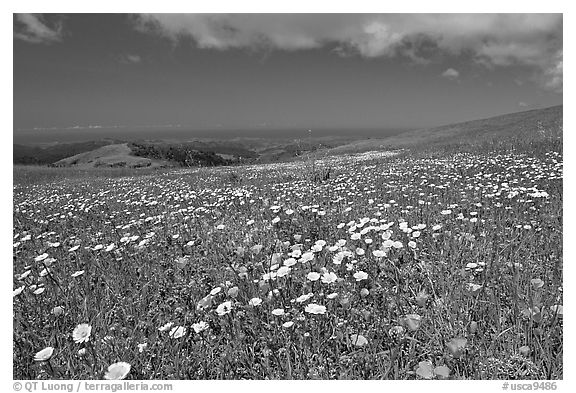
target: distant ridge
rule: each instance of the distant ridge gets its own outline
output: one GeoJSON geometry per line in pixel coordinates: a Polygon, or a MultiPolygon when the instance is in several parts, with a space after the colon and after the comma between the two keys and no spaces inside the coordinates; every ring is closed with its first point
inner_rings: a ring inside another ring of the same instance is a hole
{"type": "Polygon", "coordinates": [[[562,125],[563,105],[541,109],[537,109],[441,126],[378,136],[335,137],[319,136],[291,140],[240,138],[221,140],[203,140],[180,142],[159,139],[146,141],[128,142],[110,139],[73,143],[55,143],[44,147],[13,144],[14,164],[25,164],[84,167],[133,167],[233,165],[245,163],[261,163],[285,161],[304,158],[314,155],[334,155],[360,153],[373,150],[420,149],[433,149],[450,145],[493,143],[514,143],[514,139],[530,140],[538,136],[542,129],[558,133],[562,125]]]}
{"type": "Polygon", "coordinates": [[[52,164],[57,161],[70,156],[94,150],[103,146],[119,143],[120,142],[112,139],[103,139],[94,141],[63,143],[56,143],[45,146],[33,146],[21,144],[13,144],[13,164],[38,165],[52,164]]]}

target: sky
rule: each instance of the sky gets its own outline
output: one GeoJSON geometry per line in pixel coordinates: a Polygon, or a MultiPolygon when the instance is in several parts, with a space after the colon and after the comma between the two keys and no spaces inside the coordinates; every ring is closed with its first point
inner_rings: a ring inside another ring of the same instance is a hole
{"type": "Polygon", "coordinates": [[[100,126],[156,126],[177,125],[193,129],[302,128],[411,128],[429,127],[562,104],[563,58],[562,14],[67,14],[13,14],[13,37],[14,130],[100,126]]]}

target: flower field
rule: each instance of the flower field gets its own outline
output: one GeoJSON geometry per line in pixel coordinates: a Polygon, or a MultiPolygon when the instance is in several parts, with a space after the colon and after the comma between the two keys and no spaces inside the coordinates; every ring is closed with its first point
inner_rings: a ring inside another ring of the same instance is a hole
{"type": "Polygon", "coordinates": [[[254,166],[184,169],[106,178],[65,178],[48,183],[28,182],[14,183],[13,248],[14,283],[13,304],[13,375],[20,379],[563,379],[562,152],[544,143],[525,150],[463,151],[445,155],[417,155],[404,152],[359,154],[313,161],[254,166]]]}

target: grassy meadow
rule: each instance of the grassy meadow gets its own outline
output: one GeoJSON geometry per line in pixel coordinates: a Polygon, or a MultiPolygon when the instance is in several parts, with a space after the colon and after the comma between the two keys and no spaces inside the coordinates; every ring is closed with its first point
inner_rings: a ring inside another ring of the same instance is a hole
{"type": "Polygon", "coordinates": [[[13,377],[19,379],[563,379],[562,140],[543,137],[515,145],[431,151],[373,152],[265,165],[149,171],[81,172],[60,168],[15,168],[13,195],[13,377]]]}

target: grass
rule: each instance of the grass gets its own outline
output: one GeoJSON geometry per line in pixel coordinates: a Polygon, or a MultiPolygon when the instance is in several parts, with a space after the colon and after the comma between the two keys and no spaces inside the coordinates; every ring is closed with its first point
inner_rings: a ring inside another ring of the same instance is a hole
{"type": "Polygon", "coordinates": [[[306,162],[227,168],[152,171],[124,170],[97,172],[50,168],[42,169],[16,168],[14,176],[14,350],[13,373],[15,379],[101,379],[113,362],[130,363],[129,379],[563,379],[562,258],[562,145],[555,139],[545,139],[513,148],[457,149],[440,156],[425,152],[390,157],[374,153],[316,160],[313,171],[330,168],[329,176],[314,176],[306,162]],[[91,325],[89,341],[76,343],[71,336],[76,326],[84,323],[91,325]],[[55,348],[49,361],[33,361],[35,354],[47,347],[55,348]]]}

